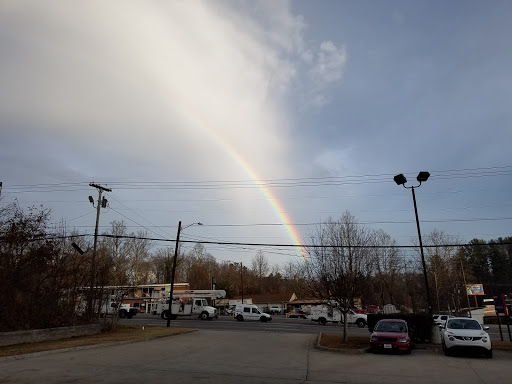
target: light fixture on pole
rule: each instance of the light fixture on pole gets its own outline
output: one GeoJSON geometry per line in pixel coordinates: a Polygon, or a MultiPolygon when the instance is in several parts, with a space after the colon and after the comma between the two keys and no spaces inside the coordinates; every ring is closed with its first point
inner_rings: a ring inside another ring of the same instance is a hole
{"type": "Polygon", "coordinates": [[[397,185],[403,185],[407,189],[411,189],[413,198],[416,221],[419,240],[421,257],[422,261],[426,292],[427,296],[428,311],[431,315],[432,311],[432,307],[426,267],[423,248],[419,221],[416,202],[415,193],[414,189],[420,187],[422,183],[427,181],[430,175],[429,172],[420,172],[416,178],[420,185],[407,187],[405,184],[407,181],[406,177],[402,174],[397,175],[393,178],[397,185]]]}
{"type": "Polygon", "coordinates": [[[196,225],[203,225],[201,222],[190,224],[182,228],[181,225],[181,221],[179,221],[178,229],[177,234],[175,246],[175,251],[173,261],[173,265],[172,269],[170,286],[169,305],[167,313],[167,327],[170,327],[170,323],[172,311],[172,305],[173,289],[175,277],[177,258],[179,244],[180,234],[181,231],[191,226],[196,225]]]}

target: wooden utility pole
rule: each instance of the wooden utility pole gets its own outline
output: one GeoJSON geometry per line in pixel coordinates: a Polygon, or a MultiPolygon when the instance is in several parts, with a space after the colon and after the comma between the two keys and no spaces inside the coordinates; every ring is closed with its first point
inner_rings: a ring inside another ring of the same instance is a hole
{"type": "MultiPolygon", "coordinates": [[[[100,209],[102,206],[102,191],[111,192],[112,190],[97,184],[91,183],[89,185],[97,189],[99,194],[97,204],[97,211],[95,229],[94,237],[93,254],[91,262],[90,285],[89,295],[88,302],[88,316],[91,322],[94,318],[94,311],[93,309],[95,284],[96,266],[96,262],[97,242],[99,221],[100,213],[100,209]]],[[[91,203],[93,203],[92,197],[90,197],[91,203]]],[[[105,207],[106,205],[106,199],[105,201],[105,207]]]]}
{"type": "Polygon", "coordinates": [[[241,292],[242,304],[244,303],[244,299],[243,286],[243,266],[242,262],[240,262],[241,272],[240,271],[241,275],[241,292]]]}
{"type": "Polygon", "coordinates": [[[181,228],[181,221],[179,221],[178,229],[176,239],[175,247],[175,251],[173,260],[173,264],[171,278],[170,286],[169,305],[167,315],[167,327],[170,327],[170,323],[172,312],[172,305],[174,286],[175,275],[176,271],[176,267],[178,252],[179,243],[181,228]]]}

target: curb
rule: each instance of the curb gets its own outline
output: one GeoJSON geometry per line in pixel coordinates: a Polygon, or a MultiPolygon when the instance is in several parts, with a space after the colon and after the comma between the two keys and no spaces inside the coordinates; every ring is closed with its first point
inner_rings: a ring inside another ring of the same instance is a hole
{"type": "Polygon", "coordinates": [[[23,354],[19,355],[15,355],[0,357],[0,362],[22,360],[37,357],[54,354],[92,349],[119,345],[130,344],[158,339],[168,337],[176,336],[193,332],[200,330],[198,329],[190,329],[183,332],[175,334],[169,335],[161,335],[149,337],[141,339],[127,340],[115,342],[103,343],[88,345],[73,347],[42,351],[23,354]]]}
{"type": "Polygon", "coordinates": [[[320,340],[322,335],[322,331],[317,337],[317,339],[314,346],[315,349],[320,350],[342,354],[356,355],[368,353],[369,351],[369,346],[368,348],[356,349],[341,349],[325,347],[320,345],[320,340]]]}

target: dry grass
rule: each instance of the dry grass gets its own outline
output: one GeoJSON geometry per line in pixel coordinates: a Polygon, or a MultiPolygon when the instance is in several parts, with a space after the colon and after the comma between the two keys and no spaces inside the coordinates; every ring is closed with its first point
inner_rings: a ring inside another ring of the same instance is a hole
{"type": "MultiPolygon", "coordinates": [[[[499,341],[492,340],[492,347],[496,349],[512,351],[512,342],[508,341],[504,341],[498,340],[499,341]]],[[[504,335],[504,340],[506,340],[508,339],[508,335],[504,335]]]]}
{"type": "MultiPolygon", "coordinates": [[[[347,343],[343,343],[343,336],[334,334],[327,334],[323,333],[320,341],[320,345],[324,347],[332,348],[337,349],[361,349],[369,347],[369,337],[349,337],[347,343]]],[[[508,341],[497,341],[493,340],[492,345],[494,349],[501,350],[512,351],[512,342],[508,341]]]]}
{"type": "Polygon", "coordinates": [[[181,328],[149,327],[141,328],[143,327],[123,326],[118,326],[116,331],[103,332],[95,335],[83,336],[51,341],[32,343],[27,343],[9,346],[0,347],[0,357],[10,356],[52,350],[69,348],[114,342],[142,340],[149,338],[168,336],[185,333],[191,331],[189,328],[181,328]]]}
{"type": "Polygon", "coordinates": [[[343,342],[343,335],[329,334],[322,333],[320,341],[320,346],[337,349],[361,349],[369,347],[369,337],[349,337],[346,343],[343,342]]]}

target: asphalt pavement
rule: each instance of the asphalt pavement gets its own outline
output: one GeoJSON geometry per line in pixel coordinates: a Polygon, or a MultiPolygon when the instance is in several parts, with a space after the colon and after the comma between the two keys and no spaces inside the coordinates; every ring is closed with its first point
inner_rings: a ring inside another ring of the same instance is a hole
{"type": "MultiPolygon", "coordinates": [[[[323,326],[308,319],[292,318],[287,318],[283,315],[273,316],[272,321],[264,323],[257,321],[245,321],[241,322],[237,321],[231,316],[220,315],[216,320],[202,320],[196,317],[181,317],[171,321],[171,326],[214,330],[250,332],[256,331],[267,332],[290,333],[299,333],[312,334],[316,335],[320,332],[339,334],[343,333],[343,325],[339,324],[329,323],[323,326]]],[[[160,318],[160,317],[148,314],[140,314],[131,319],[122,319],[120,323],[128,325],[149,326],[166,326],[166,320],[160,318]]],[[[348,324],[348,334],[352,336],[360,336],[369,337],[369,332],[367,327],[361,328],[354,324],[348,324]]]]}
{"type": "Polygon", "coordinates": [[[0,361],[0,384],[20,383],[125,383],[129,382],[158,383],[309,383],[365,383],[394,384],[409,383],[420,384],[447,383],[451,384],[510,383],[510,366],[512,353],[496,350],[493,359],[478,357],[447,357],[435,348],[413,350],[412,355],[348,354],[315,349],[317,335],[283,332],[245,332],[225,330],[199,330],[192,333],[140,342],[34,356],[25,356],[22,360],[0,361]]]}

